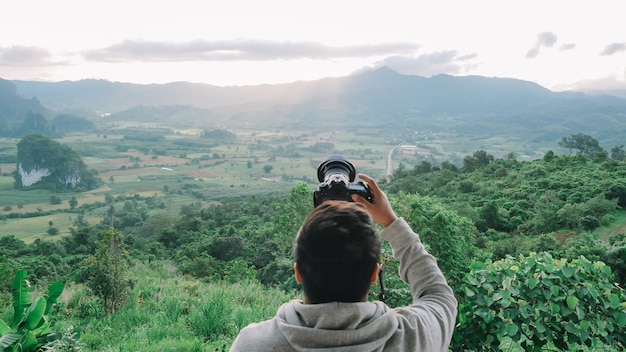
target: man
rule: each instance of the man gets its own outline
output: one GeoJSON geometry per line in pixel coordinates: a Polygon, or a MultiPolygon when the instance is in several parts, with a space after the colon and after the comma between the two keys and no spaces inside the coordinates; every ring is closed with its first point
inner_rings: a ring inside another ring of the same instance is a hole
{"type": "Polygon", "coordinates": [[[299,231],[294,248],[296,263],[294,267],[296,279],[303,286],[304,301],[295,300],[282,305],[273,319],[248,326],[241,330],[230,351],[348,351],[352,352],[377,351],[447,351],[452,335],[457,312],[457,302],[433,256],[427,253],[419,238],[403,219],[397,217],[386,196],[371,177],[360,174],[373,194],[372,203],[357,195],[351,196],[354,202],[336,201],[324,201],[311,213],[299,231]],[[385,227],[379,234],[392,245],[394,257],[400,261],[399,275],[411,288],[413,303],[409,306],[391,309],[384,302],[367,302],[370,284],[377,280],[380,248],[374,221],[385,227]]]}

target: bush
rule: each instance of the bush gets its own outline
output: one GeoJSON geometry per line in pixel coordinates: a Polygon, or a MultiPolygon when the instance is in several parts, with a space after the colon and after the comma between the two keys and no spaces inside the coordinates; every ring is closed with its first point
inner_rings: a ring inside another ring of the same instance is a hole
{"type": "Polygon", "coordinates": [[[126,300],[129,292],[132,287],[132,282],[128,277],[128,267],[127,260],[128,254],[124,247],[121,232],[112,228],[100,233],[102,239],[97,242],[95,255],[87,263],[87,285],[102,302],[105,314],[109,315],[116,312],[126,300]]]}
{"type": "Polygon", "coordinates": [[[494,262],[476,262],[472,264],[470,273],[466,275],[459,299],[459,326],[453,340],[453,350],[499,351],[502,343],[509,340],[524,350],[543,350],[549,346],[564,350],[580,350],[583,345],[590,347],[611,346],[619,350],[626,349],[626,293],[614,283],[611,269],[602,262],[592,262],[581,256],[571,261],[555,259],[548,253],[532,254],[528,256],[510,257],[494,262]]]}

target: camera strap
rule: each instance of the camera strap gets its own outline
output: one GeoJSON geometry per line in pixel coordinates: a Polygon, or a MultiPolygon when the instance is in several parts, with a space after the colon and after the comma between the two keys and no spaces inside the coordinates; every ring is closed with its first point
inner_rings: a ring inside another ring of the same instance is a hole
{"type": "Polygon", "coordinates": [[[379,269],[378,278],[380,289],[378,296],[379,301],[386,303],[385,290],[383,281],[384,265],[385,264],[380,264],[379,269]]]}

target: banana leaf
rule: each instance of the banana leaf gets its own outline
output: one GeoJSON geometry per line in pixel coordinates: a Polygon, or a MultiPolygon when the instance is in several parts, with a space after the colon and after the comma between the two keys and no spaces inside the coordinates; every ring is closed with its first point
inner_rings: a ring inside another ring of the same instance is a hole
{"type": "Polygon", "coordinates": [[[48,315],[49,314],[52,307],[57,301],[59,297],[62,293],[64,289],[64,284],[60,282],[57,281],[50,285],[46,296],[47,298],[47,306],[44,315],[48,315]]]}
{"type": "Polygon", "coordinates": [[[14,330],[9,327],[1,318],[0,321],[0,336],[1,336],[14,332],[14,330]]]}
{"type": "Polygon", "coordinates": [[[26,283],[27,274],[27,270],[18,270],[15,275],[12,286],[13,292],[13,303],[14,309],[13,326],[16,327],[21,323],[24,317],[25,310],[31,305],[32,301],[30,293],[26,283]]]}
{"type": "Polygon", "coordinates": [[[11,334],[7,334],[0,336],[0,351],[4,351],[7,348],[11,346],[16,342],[21,339],[22,335],[21,334],[9,333],[11,334]]]}
{"type": "Polygon", "coordinates": [[[40,326],[42,322],[43,317],[46,310],[46,300],[43,296],[34,303],[29,308],[25,322],[25,327],[29,330],[33,330],[40,326]]]}

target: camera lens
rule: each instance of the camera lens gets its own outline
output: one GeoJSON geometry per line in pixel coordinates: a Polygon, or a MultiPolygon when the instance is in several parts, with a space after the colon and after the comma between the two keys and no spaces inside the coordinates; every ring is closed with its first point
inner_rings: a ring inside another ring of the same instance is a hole
{"type": "Polygon", "coordinates": [[[321,182],[328,182],[332,179],[337,179],[345,178],[349,182],[354,181],[356,174],[354,166],[344,157],[341,155],[331,155],[319,165],[317,170],[318,176],[318,180],[321,182]]]}

